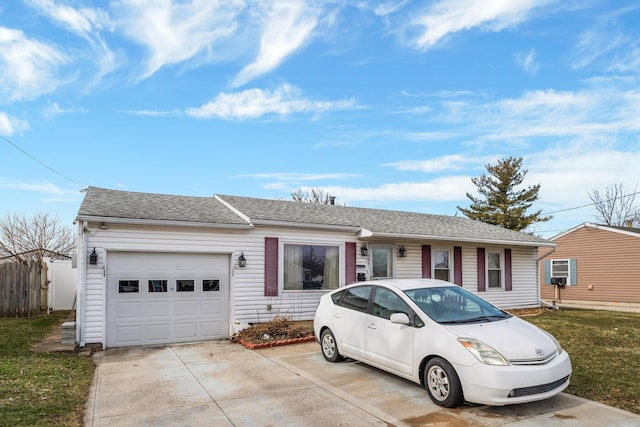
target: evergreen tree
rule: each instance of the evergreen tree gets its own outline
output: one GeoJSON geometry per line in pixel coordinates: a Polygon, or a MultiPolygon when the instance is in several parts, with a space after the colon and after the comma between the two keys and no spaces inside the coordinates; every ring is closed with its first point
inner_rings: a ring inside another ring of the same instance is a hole
{"type": "Polygon", "coordinates": [[[539,197],[540,184],[519,190],[515,188],[522,183],[528,170],[522,168],[523,157],[510,157],[499,160],[496,164],[486,164],[487,174],[472,178],[472,182],[476,185],[478,192],[482,197],[475,197],[469,193],[465,194],[472,202],[469,208],[457,207],[468,218],[514,230],[520,231],[537,222],[544,222],[550,220],[552,216],[541,216],[541,209],[531,214],[525,213],[539,197]]]}

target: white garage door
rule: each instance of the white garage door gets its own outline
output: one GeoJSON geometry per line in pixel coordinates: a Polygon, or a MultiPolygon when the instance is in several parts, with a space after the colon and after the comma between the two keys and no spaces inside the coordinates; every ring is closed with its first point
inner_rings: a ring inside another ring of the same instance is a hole
{"type": "Polygon", "coordinates": [[[109,252],[107,272],[106,331],[106,347],[112,347],[184,342],[227,338],[229,329],[229,259],[228,255],[210,254],[163,253],[109,252]]]}

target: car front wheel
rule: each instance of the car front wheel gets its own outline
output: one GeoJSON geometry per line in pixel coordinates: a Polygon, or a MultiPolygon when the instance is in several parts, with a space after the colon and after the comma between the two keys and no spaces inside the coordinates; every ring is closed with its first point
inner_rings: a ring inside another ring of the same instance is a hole
{"type": "Polygon", "coordinates": [[[334,362],[339,362],[342,358],[339,352],[335,338],[333,334],[330,329],[325,329],[321,335],[321,345],[322,353],[324,357],[327,361],[334,362]]]}
{"type": "Polygon", "coordinates": [[[449,408],[460,406],[464,401],[463,393],[459,378],[451,365],[442,358],[437,357],[430,360],[425,367],[424,376],[424,384],[433,402],[441,406],[449,408]]]}

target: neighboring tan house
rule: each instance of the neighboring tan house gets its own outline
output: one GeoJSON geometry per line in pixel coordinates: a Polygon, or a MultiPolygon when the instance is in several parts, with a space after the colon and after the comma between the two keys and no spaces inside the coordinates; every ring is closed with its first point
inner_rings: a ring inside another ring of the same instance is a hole
{"type": "Polygon", "coordinates": [[[78,240],[77,340],[80,346],[99,343],[104,347],[168,343],[228,338],[239,325],[269,320],[278,314],[296,320],[312,320],[321,294],[360,280],[391,278],[434,277],[454,282],[504,308],[539,307],[538,270],[538,247],[555,247],[553,241],[459,217],[231,196],[192,197],[128,192],[89,187],[77,216],[78,240]]]}
{"type": "Polygon", "coordinates": [[[540,272],[541,288],[541,298],[546,301],[568,302],[574,301],[627,303],[640,303],[640,229],[585,223],[550,239],[557,244],[556,250],[541,250],[540,272]],[[567,283],[558,286],[551,283],[560,281],[567,283]]]}

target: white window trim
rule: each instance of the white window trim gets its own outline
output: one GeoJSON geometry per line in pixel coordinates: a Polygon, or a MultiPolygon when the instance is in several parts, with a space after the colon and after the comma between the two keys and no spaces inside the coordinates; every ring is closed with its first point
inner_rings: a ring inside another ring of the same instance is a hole
{"type": "Polygon", "coordinates": [[[435,278],[435,272],[436,270],[435,265],[435,261],[436,257],[435,256],[436,252],[444,252],[444,251],[448,252],[448,258],[449,264],[448,268],[449,272],[449,282],[453,283],[454,277],[454,269],[453,262],[454,264],[453,255],[453,247],[432,247],[431,260],[432,260],[431,265],[431,277],[435,278]]]}
{"type": "Polygon", "coordinates": [[[563,276],[554,276],[553,271],[554,273],[554,264],[557,262],[566,262],[567,264],[567,269],[566,284],[567,286],[572,285],[574,285],[572,276],[571,271],[571,259],[567,258],[568,259],[554,259],[550,260],[550,276],[551,278],[556,277],[565,277],[563,276]]]}
{"type": "Polygon", "coordinates": [[[486,291],[504,291],[505,287],[505,255],[503,249],[487,248],[485,250],[485,275],[486,291]],[[500,287],[489,287],[489,253],[500,253],[500,287]]]}
{"type": "Polygon", "coordinates": [[[298,290],[284,288],[284,245],[301,245],[324,246],[338,247],[339,251],[339,266],[338,289],[345,286],[345,271],[346,267],[345,260],[345,243],[332,240],[295,239],[279,239],[278,246],[278,281],[279,292],[284,293],[325,293],[335,290],[331,289],[306,290],[302,289],[298,290]]]}

